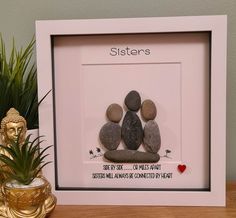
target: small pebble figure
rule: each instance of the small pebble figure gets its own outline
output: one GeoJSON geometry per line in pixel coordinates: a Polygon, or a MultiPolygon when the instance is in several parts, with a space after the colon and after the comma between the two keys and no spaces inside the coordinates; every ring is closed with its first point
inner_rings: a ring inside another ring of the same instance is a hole
{"type": "Polygon", "coordinates": [[[147,121],[144,127],[144,134],[143,143],[144,147],[147,151],[152,153],[156,153],[159,151],[161,144],[161,139],[159,127],[157,123],[154,119],[156,118],[157,110],[155,104],[152,100],[148,99],[146,100],[144,100],[141,107],[141,116],[147,121]]]}
{"type": "Polygon", "coordinates": [[[137,91],[133,90],[134,91],[129,92],[125,98],[125,105],[127,106],[128,110],[124,118],[122,125],[122,138],[124,142],[128,149],[133,150],[137,150],[141,144],[143,140],[143,131],[142,124],[140,119],[137,115],[136,112],[140,109],[141,105],[141,99],[140,95],[137,91]]]}
{"type": "Polygon", "coordinates": [[[120,121],[123,115],[123,111],[121,106],[117,104],[113,103],[115,104],[111,104],[107,109],[106,114],[109,121],[105,124],[102,127],[99,133],[99,137],[100,141],[106,149],[111,150],[116,150],[119,145],[121,141],[121,126],[119,125],[119,121],[120,121]]]}

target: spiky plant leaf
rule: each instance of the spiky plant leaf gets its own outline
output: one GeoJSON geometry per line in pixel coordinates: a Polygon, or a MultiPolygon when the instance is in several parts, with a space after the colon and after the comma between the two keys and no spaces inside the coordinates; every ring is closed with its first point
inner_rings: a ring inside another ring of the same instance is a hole
{"type": "Polygon", "coordinates": [[[19,138],[20,134],[19,133],[17,140],[11,142],[10,146],[6,146],[0,145],[0,148],[4,150],[7,154],[0,154],[0,162],[4,163],[4,167],[0,171],[0,173],[4,174],[6,178],[13,179],[17,181],[22,184],[26,185],[30,184],[33,180],[39,173],[41,169],[51,162],[45,162],[45,158],[49,155],[44,153],[52,146],[48,146],[42,150],[39,145],[44,141],[39,139],[43,137],[41,135],[32,141],[30,139],[31,135],[27,136],[24,143],[22,144],[19,143],[19,138]]]}
{"type": "Polygon", "coordinates": [[[36,66],[33,60],[33,55],[35,42],[34,38],[27,44],[25,48],[17,49],[14,40],[13,41],[11,50],[9,56],[7,55],[5,43],[0,33],[0,106],[0,120],[2,120],[8,110],[13,107],[18,110],[21,115],[27,120],[28,129],[38,128],[38,107],[42,100],[47,96],[50,91],[38,102],[37,91],[37,83],[36,66]]]}

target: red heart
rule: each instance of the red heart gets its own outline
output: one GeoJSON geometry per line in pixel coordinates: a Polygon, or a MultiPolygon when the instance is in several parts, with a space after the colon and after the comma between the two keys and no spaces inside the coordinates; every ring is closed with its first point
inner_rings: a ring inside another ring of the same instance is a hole
{"type": "Polygon", "coordinates": [[[182,174],[186,169],[186,165],[178,165],[178,169],[182,174]]]}

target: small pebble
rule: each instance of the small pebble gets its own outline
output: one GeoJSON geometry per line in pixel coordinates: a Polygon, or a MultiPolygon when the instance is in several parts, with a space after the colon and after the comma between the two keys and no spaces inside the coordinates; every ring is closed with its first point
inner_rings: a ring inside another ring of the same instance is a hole
{"type": "Polygon", "coordinates": [[[153,120],[151,120],[147,122],[144,127],[144,139],[143,137],[144,148],[149,152],[153,153],[157,153],[159,151],[161,144],[161,138],[159,129],[158,124],[153,120]]]}
{"type": "Polygon", "coordinates": [[[141,144],[143,139],[143,131],[142,124],[139,118],[136,113],[128,110],[123,120],[122,127],[122,138],[124,142],[128,149],[133,150],[137,150],[141,144]]]}
{"type": "Polygon", "coordinates": [[[111,150],[116,150],[119,145],[121,141],[121,128],[119,124],[113,122],[109,122],[102,126],[99,134],[99,138],[101,142],[104,146],[106,149],[111,150]]]}
{"type": "Polygon", "coordinates": [[[152,100],[148,99],[144,101],[143,102],[141,108],[141,114],[144,119],[148,121],[149,120],[154,120],[156,116],[157,112],[155,104],[152,100]]]}
{"type": "Polygon", "coordinates": [[[106,113],[107,117],[110,121],[118,123],[122,119],[123,113],[123,111],[122,107],[118,104],[114,103],[110,105],[107,109],[106,113]]]}
{"type": "Polygon", "coordinates": [[[129,110],[134,111],[138,111],[140,109],[141,105],[141,99],[140,95],[137,91],[133,90],[134,91],[130,91],[125,98],[125,104],[129,110]]]}

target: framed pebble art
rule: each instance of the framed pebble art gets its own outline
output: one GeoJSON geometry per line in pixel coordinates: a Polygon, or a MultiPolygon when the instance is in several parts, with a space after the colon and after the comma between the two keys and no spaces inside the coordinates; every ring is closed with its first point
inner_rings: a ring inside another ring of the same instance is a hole
{"type": "Polygon", "coordinates": [[[47,142],[54,145],[50,152],[53,163],[47,166],[44,173],[51,183],[59,204],[165,205],[225,206],[225,138],[226,62],[226,16],[216,16],[140,18],[121,19],[61,20],[36,22],[37,61],[38,71],[39,98],[49,91],[53,90],[40,106],[40,135],[46,135],[47,142]]]}

